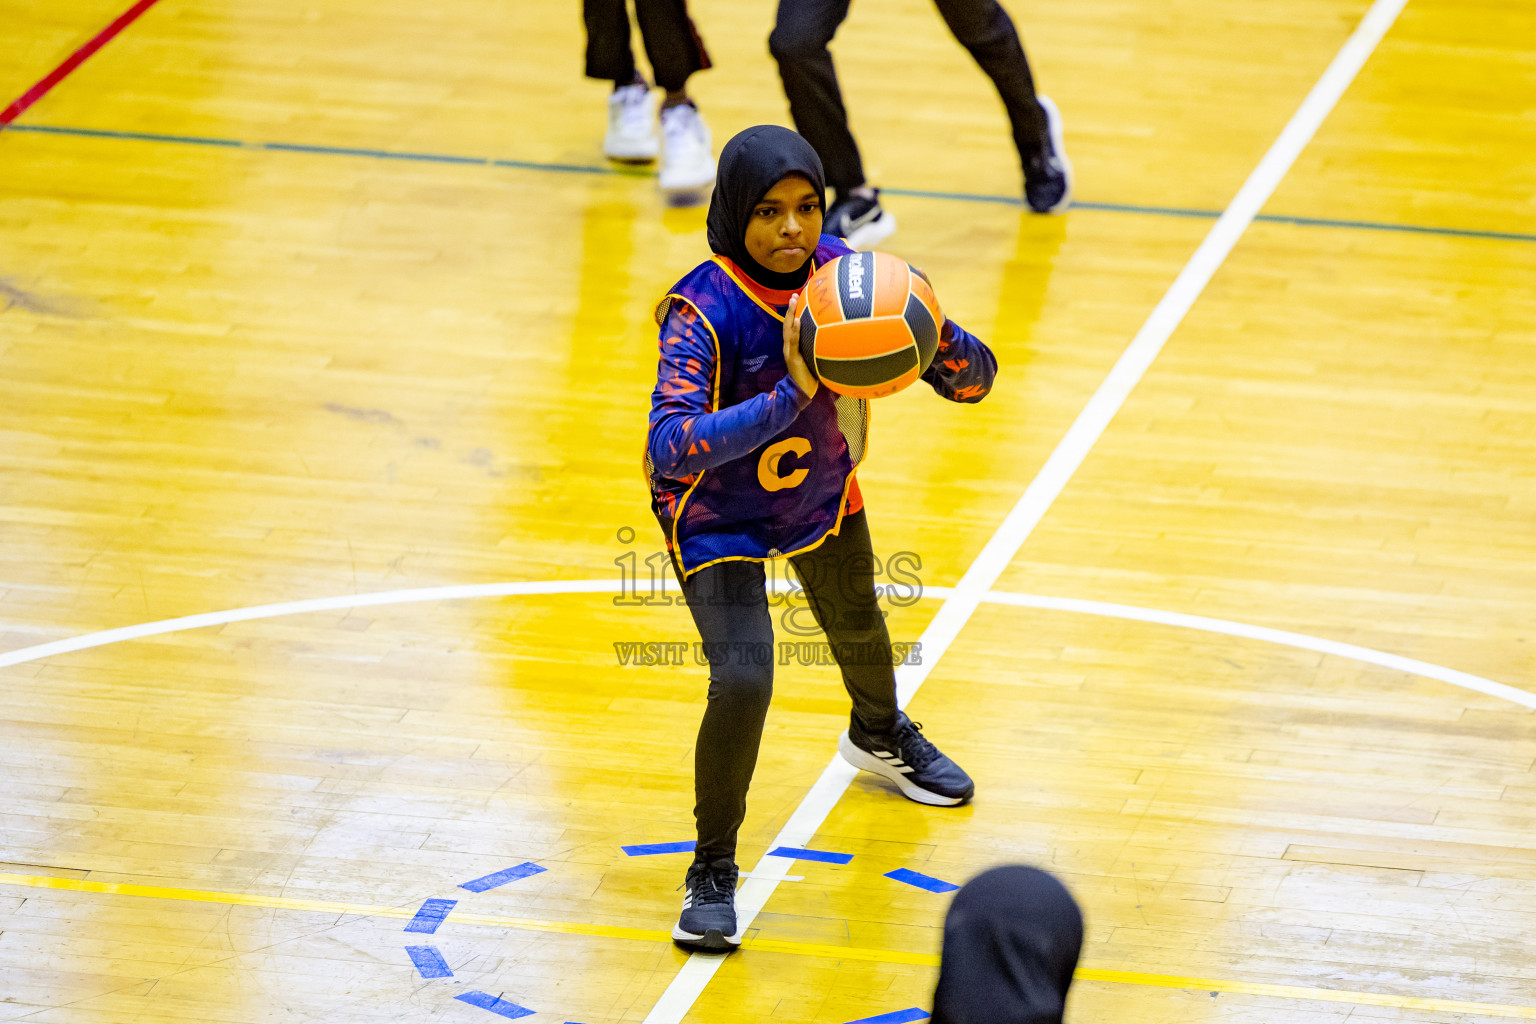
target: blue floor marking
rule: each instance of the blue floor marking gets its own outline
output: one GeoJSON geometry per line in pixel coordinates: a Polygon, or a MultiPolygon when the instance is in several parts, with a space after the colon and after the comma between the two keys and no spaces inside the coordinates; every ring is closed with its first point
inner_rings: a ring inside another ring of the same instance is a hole
{"type": "Polygon", "coordinates": [[[456,906],[457,901],[444,899],[427,899],[414,917],[405,927],[404,931],[430,934],[435,932],[451,910],[456,906]]]}
{"type": "Polygon", "coordinates": [[[643,856],[692,851],[696,848],[696,841],[677,842],[621,846],[621,849],[629,856],[643,856]]]}
{"type": "Polygon", "coordinates": [[[601,166],[535,162],[510,159],[498,158],[490,161],[491,166],[526,170],[620,176],[625,177],[656,177],[655,172],[639,170],[620,170],[601,166]]]}
{"type": "MultiPolygon", "coordinates": [[[[261,142],[201,136],[28,124],[10,124],[0,134],[11,132],[166,143],[240,149],[361,157],[399,161],[471,165],[542,172],[570,173],[623,177],[655,177],[655,172],[596,165],[576,164],[278,142],[261,142]]],[[[1300,226],[1407,233],[1446,237],[1524,242],[1536,242],[1536,233],[1527,233],[1322,218],[1259,213],[1254,221],[1300,226]]],[[[1070,208],[1077,210],[1217,220],[1222,211],[1074,200],[1070,208]]],[[[883,187],[882,191],[893,196],[1023,206],[1023,197],[883,187]]]]}
{"type": "Polygon", "coordinates": [[[847,1024],[906,1024],[928,1018],[930,1014],[926,1011],[916,1007],[904,1010],[894,1011],[873,1017],[863,1018],[856,1021],[847,1022],[847,1024]]]}
{"type": "Polygon", "coordinates": [[[12,125],[7,126],[4,131],[138,141],[161,142],[229,148],[265,148],[258,144],[245,143],[238,140],[222,138],[98,129],[60,127],[43,125],[12,125]]]}
{"type": "Polygon", "coordinates": [[[321,155],[357,156],[400,161],[460,164],[487,166],[493,162],[488,158],[374,149],[274,142],[254,143],[255,148],[276,151],[321,155]]]}
{"type": "Polygon", "coordinates": [[[768,852],[767,856],[784,857],[799,860],[814,861],[838,864],[848,864],[853,858],[853,854],[784,847],[778,847],[768,852]]]}
{"type": "Polygon", "coordinates": [[[1426,235],[1529,242],[1536,241],[1536,234],[1529,234],[1476,229],[1466,229],[1377,222],[1343,220],[1272,214],[1258,214],[1254,220],[1296,226],[1327,227],[1422,234],[1426,235]]]}
{"type": "Polygon", "coordinates": [[[936,893],[950,892],[959,889],[959,885],[948,882],[908,869],[902,868],[886,873],[886,877],[936,893]]]}
{"type": "MultiPolygon", "coordinates": [[[[1218,219],[1222,211],[1169,207],[1108,203],[1073,200],[1069,207],[1073,209],[1209,219],[1218,219]]],[[[885,194],[907,197],[997,204],[1021,207],[1025,204],[1022,196],[1013,196],[921,190],[882,187],[879,191],[885,194]]]]}
{"type": "Polygon", "coordinates": [[[433,946],[406,946],[405,949],[422,978],[431,978],[452,977],[453,974],[440,952],[433,946]]]}
{"type": "Polygon", "coordinates": [[[1220,217],[1222,211],[1186,208],[1085,201],[1073,201],[1070,207],[1101,212],[1116,212],[1214,220],[1220,217]]]}
{"type": "Polygon", "coordinates": [[[531,862],[526,862],[462,884],[458,887],[477,893],[489,890],[522,878],[528,877],[548,870],[531,862]]]}
{"type": "Polygon", "coordinates": [[[516,1019],[534,1014],[535,1011],[477,990],[457,995],[454,999],[485,1009],[509,1019],[516,1019]]]}

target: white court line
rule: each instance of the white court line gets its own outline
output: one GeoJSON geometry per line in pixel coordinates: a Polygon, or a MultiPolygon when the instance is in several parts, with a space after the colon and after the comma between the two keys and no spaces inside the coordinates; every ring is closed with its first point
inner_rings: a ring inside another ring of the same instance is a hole
{"type": "Polygon", "coordinates": [[[295,614],[419,602],[531,594],[598,593],[614,591],[616,581],[584,580],[505,583],[435,587],[293,601],[206,613],[118,628],[15,650],[0,655],[0,669],[59,654],[185,630],[295,614]]]}
{"type": "Polygon", "coordinates": [[[994,591],[983,599],[988,603],[1076,613],[1166,625],[1256,640],[1345,658],[1431,679],[1536,709],[1536,693],[1467,673],[1411,658],[1360,646],[1277,629],[1200,616],[1105,602],[994,591]]]}
{"type": "MultiPolygon", "coordinates": [[[[1376,0],[1166,293],[997,531],[962,577],[920,638],[924,657],[919,665],[903,665],[897,669],[898,703],[905,707],[1085,458],[1222,263],[1396,19],[1407,0],[1376,0]]],[[[835,755],[772,845],[808,845],[857,772],[835,755]]],[[[644,1024],[679,1024],[722,964],[723,957],[692,955],[645,1019],[644,1024]]],[[[771,878],[755,877],[738,889],[738,924],[744,931],[769,898],[775,885],[771,878]]],[[[765,856],[752,872],[767,875],[772,867],[765,856]]]]}
{"type": "MultiPolygon", "coordinates": [[[[1377,0],[1229,205],[998,530],[949,595],[922,636],[924,663],[898,669],[898,696],[903,707],[911,699],[1072,476],[1210,280],[1397,17],[1407,0],[1377,0]]],[[[807,845],[857,773],[835,756],[770,847],[807,845]]],[[[111,639],[76,638],[0,656],[0,667],[71,650],[187,628],[264,617],[260,608],[181,619],[112,631],[111,639]]],[[[341,599],[264,606],[266,615],[426,600],[532,593],[529,584],[421,590],[341,599]]],[[[646,1018],[645,1024],[679,1024],[718,969],[724,958],[692,956],[646,1018]]],[[[1011,595],[1024,605],[1031,600],[1060,602],[1052,607],[1095,614],[1112,614],[1281,642],[1280,636],[1304,639],[1308,650],[1330,642],[1209,619],[1143,610],[1136,616],[1114,613],[1101,603],[1011,595]]],[[[748,926],[788,871],[781,860],[765,857],[751,872],[737,899],[743,927],[748,926]]],[[[1523,691],[1432,665],[1433,677],[1469,688],[1531,705],[1523,691]]],[[[1397,657],[1339,643],[1325,652],[1358,658],[1360,651],[1392,660],[1397,657]]],[[[592,592],[576,581],[560,592],[592,592]]],[[[1399,658],[1396,667],[1425,664],[1399,658]]]]}
{"type": "MultiPolygon", "coordinates": [[[[903,707],[913,696],[1084,459],[1236,243],[1395,20],[1407,0],[1377,0],[1191,258],[998,530],[950,593],[922,637],[924,663],[898,669],[898,694],[903,707]]],[[[0,656],[0,667],[72,650],[183,629],[281,614],[425,600],[532,593],[531,584],[511,584],[427,590],[283,604],[186,618],[46,644],[0,656]]],[[[804,847],[810,841],[857,772],[835,756],[773,844],[804,847]]],[[[693,956],[646,1018],[646,1024],[679,1024],[721,964],[721,958],[693,956]]],[[[764,857],[742,887],[737,903],[745,927],[759,912],[789,867],[779,859],[764,857]]],[[[1188,615],[1175,624],[1209,629],[1214,621],[1188,615]]],[[[592,592],[581,580],[558,592],[592,592]]],[[[1086,611],[1093,602],[1080,602],[1075,610],[1086,611]]],[[[1340,644],[1338,652],[1363,650],[1340,644]]],[[[1463,686],[1470,676],[1461,681],[1433,676],[1463,686]]],[[[1092,614],[1110,614],[1103,605],[1092,614]]]]}
{"type": "MultiPolygon", "coordinates": [[[[447,600],[582,593],[632,593],[634,584],[612,579],[566,581],[552,580],[434,587],[349,595],[278,603],[206,613],[97,632],[14,650],[0,655],[0,668],[42,660],[51,656],[161,635],[230,623],[316,612],[447,600]]],[[[1465,672],[1387,652],[1303,634],[1215,618],[1107,602],[991,590],[981,598],[981,603],[1075,613],[1164,625],[1250,639],[1345,658],[1427,678],[1536,709],[1536,693],[1465,672]]],[[[926,599],[948,599],[956,593],[953,587],[925,586],[920,596],[926,599]]],[[[776,592],[799,592],[799,587],[789,580],[769,579],[769,586],[776,592]]],[[[665,592],[676,592],[675,581],[663,580],[665,592]]]]}
{"type": "MultiPolygon", "coordinates": [[[[787,875],[778,880],[784,881],[797,882],[804,881],[805,876],[799,875],[787,875]]],[[[753,877],[750,872],[743,872],[739,874],[739,878],[746,878],[753,877]]]]}

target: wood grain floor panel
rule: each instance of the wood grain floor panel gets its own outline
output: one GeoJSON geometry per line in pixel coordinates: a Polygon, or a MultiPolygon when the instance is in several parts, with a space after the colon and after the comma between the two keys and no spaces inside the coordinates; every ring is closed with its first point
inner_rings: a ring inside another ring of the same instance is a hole
{"type": "MultiPolygon", "coordinates": [[[[453,584],[610,578],[659,548],[637,468],[655,356],[650,307],[703,252],[703,210],[666,209],[649,177],[6,131],[0,179],[0,652],[134,623],[274,602],[453,584]]],[[[688,839],[701,667],[621,665],[615,642],[694,640],[685,609],[576,593],[343,608],[172,633],[0,668],[0,1018],[67,1024],[491,1019],[453,996],[475,988],[581,1024],[640,1022],[684,961],[666,940],[688,854],[626,857],[622,845],[688,839]],[[526,860],[547,871],[480,894],[460,884],[526,860]],[[459,901],[435,934],[402,930],[425,899],[459,901]],[[439,947],[455,977],[422,979],[405,945],[439,947]]],[[[687,1020],[834,1024],[929,1003],[946,898],[885,877],[902,866],[957,883],[998,861],[1033,861],[1062,875],[1087,909],[1086,968],[1164,979],[1079,982],[1069,1021],[1310,1023],[1530,1019],[1535,1007],[1536,755],[1529,711],[1497,698],[1344,657],[1148,623],[984,604],[919,693],[912,713],[979,781],[974,806],[922,808],[861,776],[813,842],[855,856],[847,866],[801,861],[687,1020]]],[[[1358,644],[1529,688],[1536,499],[1535,254],[1528,243],[1260,222],[1251,229],[999,583],[1001,589],[1194,613],[1358,644]]],[[[27,114],[29,124],[598,165],[604,86],[579,78],[579,20],[526,6],[164,2],[27,114]]],[[[957,408],[915,391],[878,402],[862,481],[878,554],[915,553],[924,585],[951,586],[971,563],[1210,227],[1209,219],[1091,209],[1037,219],[1006,205],[897,194],[891,250],[930,272],[949,313],[994,345],[1003,371],[985,404],[957,408]]],[[[1094,3],[1015,12],[1042,87],[1062,105],[1082,199],[1205,209],[1224,205],[1361,16],[1360,1],[1094,3]]],[[[1278,192],[1271,213],[1527,233],[1524,11],[1414,0],[1278,192]]],[[[1018,175],[994,96],[925,1],[856,6],[836,50],[876,184],[1012,196],[1018,175]]],[[[739,859],[763,855],[825,765],[848,706],[831,666],[781,667],[739,859]]],[[[772,4],[700,0],[693,8],[718,63],[696,85],[716,137],[786,112],[764,44],[772,4]]],[[[12,76],[115,15],[83,0],[0,24],[12,76]]],[[[916,641],[939,604],[891,609],[892,636],[916,641]]]]}

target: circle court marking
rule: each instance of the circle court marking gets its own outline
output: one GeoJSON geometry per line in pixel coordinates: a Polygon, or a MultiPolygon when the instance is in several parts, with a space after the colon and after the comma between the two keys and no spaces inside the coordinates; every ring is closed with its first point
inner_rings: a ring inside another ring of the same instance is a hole
{"type": "MultiPolygon", "coordinates": [[[[451,600],[571,594],[623,594],[632,585],[623,578],[513,582],[419,588],[283,602],[191,615],[96,632],[1,653],[0,668],[40,661],[61,654],[218,625],[317,612],[451,600]]],[[[979,603],[1088,615],[1174,627],[1247,639],[1339,657],[1431,679],[1536,710],[1536,693],[1421,660],[1328,639],[1222,619],[1107,602],[989,590],[979,596],[979,603]]],[[[1299,999],[1314,999],[1419,1008],[1447,1008],[1441,1001],[1375,994],[1247,984],[1084,969],[1081,979],[1169,987],[1191,987],[1299,999]]],[[[145,889],[144,894],[276,906],[277,900],[216,894],[152,893],[145,889]]],[[[1536,1017],[1536,1011],[1488,1004],[1457,1004],[1457,1010],[1473,1007],[1499,1016],[1536,1017]]],[[[18,876],[0,881],[63,888],[87,888],[89,883],[48,878],[24,879],[18,876]]],[[[407,917],[414,912],[404,908],[346,907],[344,911],[407,917]]],[[[948,600],[954,596],[955,587],[924,587],[919,597],[948,600]]],[[[522,923],[476,915],[459,915],[460,923],[511,925],[522,923]]],[[[769,588],[775,593],[798,593],[801,589],[787,580],[773,578],[769,588]]],[[[800,944],[750,943],[753,948],[794,952],[800,944]]],[[[632,937],[653,937],[639,929],[604,929],[632,937]]],[[[100,886],[100,891],[139,891],[142,886],[100,886]]],[[[551,930],[589,930],[548,924],[535,922],[551,930]]],[[[675,584],[663,578],[662,592],[676,592],[675,584]]],[[[848,956],[854,951],[827,949],[827,953],[848,956]]],[[[300,910],[297,900],[280,902],[300,910]]],[[[904,959],[886,950],[887,959],[904,959]]]]}
{"type": "MultiPolygon", "coordinates": [[[[438,601],[569,594],[622,594],[634,584],[622,579],[591,579],[510,582],[417,588],[283,602],[204,613],[116,628],[17,649],[0,655],[0,669],[63,654],[184,631],[239,622],[310,613],[438,601]]],[[[1314,636],[1223,619],[1108,602],[992,590],[979,596],[980,603],[1087,615],[1169,626],[1254,640],[1344,658],[1431,679],[1536,710],[1536,693],[1455,669],[1375,649],[1314,636]]],[[[949,599],[955,594],[955,587],[922,587],[921,599],[949,599]]],[[[788,580],[772,579],[768,589],[781,595],[801,592],[788,580]]],[[[677,593],[676,582],[663,578],[662,593],[677,593]]]]}

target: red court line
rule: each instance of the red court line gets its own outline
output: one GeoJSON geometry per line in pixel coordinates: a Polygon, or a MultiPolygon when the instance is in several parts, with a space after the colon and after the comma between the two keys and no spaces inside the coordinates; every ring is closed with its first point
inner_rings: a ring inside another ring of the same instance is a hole
{"type": "Polygon", "coordinates": [[[0,113],[0,126],[8,125],[51,90],[82,63],[100,49],[159,0],[139,0],[135,4],[14,101],[0,113]]]}

